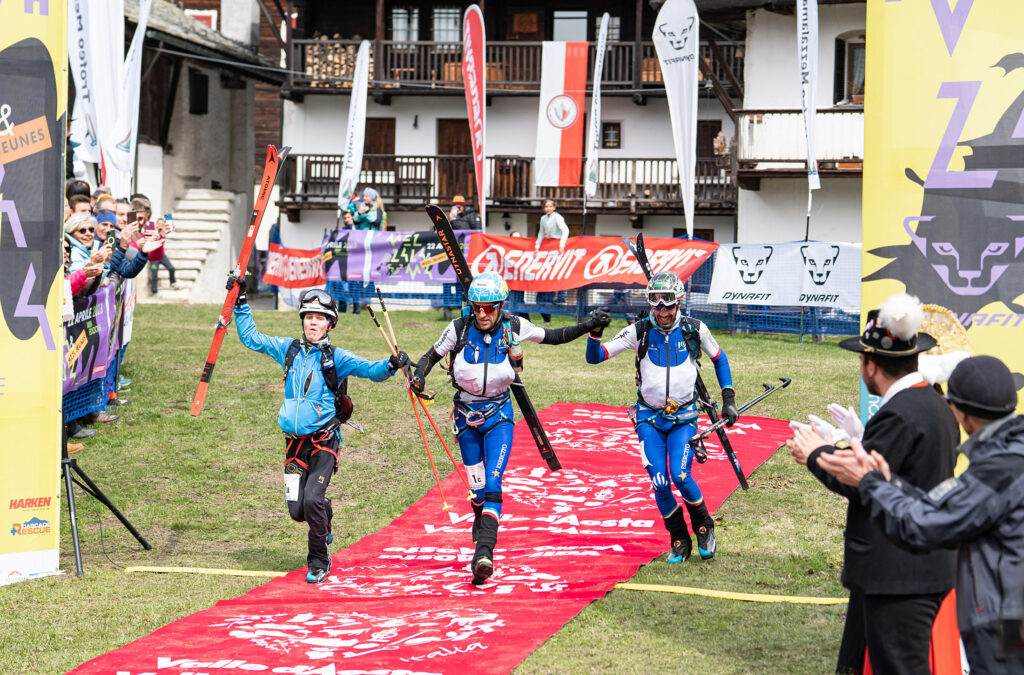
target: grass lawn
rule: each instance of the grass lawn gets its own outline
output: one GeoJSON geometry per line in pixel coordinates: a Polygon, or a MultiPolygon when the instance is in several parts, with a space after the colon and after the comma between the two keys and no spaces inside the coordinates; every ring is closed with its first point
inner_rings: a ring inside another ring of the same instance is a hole
{"type": "MultiPolygon", "coordinates": [[[[280,368],[269,358],[242,348],[232,327],[222,349],[202,416],[189,417],[190,402],[209,346],[217,309],[212,306],[142,305],[136,310],[134,336],[123,371],[134,382],[119,421],[102,427],[77,456],[82,467],[154,546],[147,553],[102,505],[76,492],[85,577],[74,577],[74,550],[66,507],[61,514],[61,567],[70,574],[0,588],[0,673],[63,672],[171,622],[264,583],[265,579],[213,576],[125,574],[125,566],[183,566],[288,571],[305,565],[306,525],[291,522],[281,498],[282,437],[275,422],[283,391],[280,368]]],[[[589,672],[820,673],[832,671],[846,607],[750,603],[702,597],[617,590],[586,608],[523,663],[516,673],[589,672]]],[[[822,487],[782,449],[752,475],[749,492],[733,494],[715,515],[719,550],[715,561],[668,566],[662,557],[639,571],[634,582],[789,595],[846,596],[839,582],[845,502],[822,487]]],[[[335,550],[387,525],[434,484],[399,377],[382,384],[353,379],[349,387],[364,434],[346,430],[339,469],[329,491],[335,505],[335,550]]],[[[756,414],[786,419],[822,412],[829,401],[857,405],[858,377],[855,356],[838,348],[835,341],[800,344],[796,336],[756,337],[716,334],[732,364],[739,403],[759,393],[761,384],[788,375],[794,383],[755,408],[756,414]]],[[[633,358],[627,354],[595,368],[584,364],[584,340],[560,346],[527,345],[524,378],[538,410],[559,400],[627,405],[634,394],[633,358]]],[[[392,312],[399,343],[416,360],[446,326],[439,312],[392,312]]],[[[367,315],[344,317],[332,341],[367,358],[384,358],[387,349],[367,315]]],[[[257,326],[268,335],[298,336],[299,324],[296,313],[256,312],[257,326]]],[[[444,373],[434,372],[427,387],[441,387],[444,373]]],[[[709,367],[704,374],[710,390],[718,391],[709,367]]],[[[624,324],[618,320],[605,335],[609,337],[624,324]]],[[[439,399],[450,400],[450,389],[443,387],[439,399]]]]}

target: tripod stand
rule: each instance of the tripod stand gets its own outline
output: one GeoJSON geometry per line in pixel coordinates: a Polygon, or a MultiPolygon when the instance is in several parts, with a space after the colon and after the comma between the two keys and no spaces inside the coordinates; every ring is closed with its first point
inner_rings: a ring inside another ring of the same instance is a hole
{"type": "Polygon", "coordinates": [[[67,498],[75,550],[76,570],[76,576],[82,577],[84,573],[81,556],[81,549],[78,531],[76,506],[72,483],[79,485],[85,492],[99,501],[107,507],[139,542],[145,550],[151,550],[152,547],[79,466],[76,459],[67,455],[67,426],[62,424],[62,454],[61,469],[67,492],[67,498]]]}

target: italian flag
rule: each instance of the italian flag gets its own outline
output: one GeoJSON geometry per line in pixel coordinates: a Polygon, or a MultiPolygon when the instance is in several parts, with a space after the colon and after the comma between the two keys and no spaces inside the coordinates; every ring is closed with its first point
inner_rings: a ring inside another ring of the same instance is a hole
{"type": "Polygon", "coordinates": [[[543,45],[540,103],[533,174],[535,186],[581,187],[582,154],[584,127],[583,115],[586,86],[588,42],[557,42],[545,41],[543,45]]]}

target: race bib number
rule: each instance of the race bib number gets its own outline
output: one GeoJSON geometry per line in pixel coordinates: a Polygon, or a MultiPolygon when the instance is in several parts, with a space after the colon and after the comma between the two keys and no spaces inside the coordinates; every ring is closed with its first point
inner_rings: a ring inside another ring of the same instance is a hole
{"type": "Polygon", "coordinates": [[[284,473],[285,496],[288,502],[293,502],[298,501],[299,495],[300,475],[295,473],[284,473]]]}

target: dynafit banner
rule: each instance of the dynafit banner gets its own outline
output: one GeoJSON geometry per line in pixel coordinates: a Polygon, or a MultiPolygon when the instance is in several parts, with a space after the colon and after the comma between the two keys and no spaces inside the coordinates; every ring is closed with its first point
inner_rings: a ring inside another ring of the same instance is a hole
{"type": "Polygon", "coordinates": [[[997,355],[1016,373],[1024,372],[1024,353],[1019,349],[1024,333],[1024,205],[1024,55],[1020,39],[1024,5],[1018,0],[961,1],[957,2],[868,2],[864,194],[863,199],[863,269],[862,316],[890,295],[905,290],[926,302],[950,309],[966,328],[973,353],[997,355]]]}
{"type": "Polygon", "coordinates": [[[62,0],[43,2],[0,2],[0,114],[0,346],[0,427],[4,432],[0,452],[0,580],[0,585],[56,573],[58,567],[59,465],[61,455],[62,299],[63,286],[61,241],[63,206],[68,9],[62,0]]]}
{"type": "MultiPolygon", "coordinates": [[[[511,290],[548,291],[564,290],[599,283],[646,284],[646,278],[638,262],[621,238],[585,236],[568,238],[563,252],[553,240],[546,241],[539,252],[534,251],[536,240],[531,238],[484,235],[479,233],[471,237],[467,259],[473,276],[489,271],[501,273],[511,290]]],[[[705,262],[718,247],[716,243],[696,240],[661,238],[645,238],[644,242],[653,272],[672,271],[685,281],[705,262]]]]}

